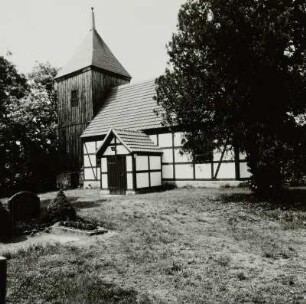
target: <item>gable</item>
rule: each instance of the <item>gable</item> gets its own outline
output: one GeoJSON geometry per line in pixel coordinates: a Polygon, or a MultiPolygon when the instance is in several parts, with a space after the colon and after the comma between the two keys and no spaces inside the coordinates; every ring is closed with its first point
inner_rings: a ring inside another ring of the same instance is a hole
{"type": "MultiPolygon", "coordinates": [[[[138,131],[111,129],[106,136],[104,140],[95,154],[99,157],[105,153],[108,149],[110,153],[111,151],[110,147],[114,144],[118,143],[122,146],[119,154],[141,153],[152,154],[161,154],[162,152],[158,146],[150,139],[150,137],[142,132],[138,131]]],[[[114,152],[109,154],[115,154],[114,152]]]]}
{"type": "Polygon", "coordinates": [[[101,145],[98,149],[96,153],[96,155],[99,159],[101,156],[120,155],[129,155],[130,151],[126,145],[113,133],[115,132],[111,132],[105,139],[101,145]]]}

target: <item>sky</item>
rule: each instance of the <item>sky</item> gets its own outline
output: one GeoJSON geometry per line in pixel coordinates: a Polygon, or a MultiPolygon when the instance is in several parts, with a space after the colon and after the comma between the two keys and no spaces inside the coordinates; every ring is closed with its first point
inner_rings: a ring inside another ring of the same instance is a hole
{"type": "Polygon", "coordinates": [[[91,26],[91,7],[94,7],[96,28],[101,36],[121,63],[132,76],[132,82],[152,79],[164,73],[168,59],[166,44],[171,40],[172,34],[176,30],[179,8],[186,0],[0,0],[0,56],[6,56],[10,51],[12,55],[6,58],[15,64],[19,72],[26,73],[31,71],[36,62],[50,62],[53,66],[60,67],[64,66],[73,54],[86,35],[91,26]]]}

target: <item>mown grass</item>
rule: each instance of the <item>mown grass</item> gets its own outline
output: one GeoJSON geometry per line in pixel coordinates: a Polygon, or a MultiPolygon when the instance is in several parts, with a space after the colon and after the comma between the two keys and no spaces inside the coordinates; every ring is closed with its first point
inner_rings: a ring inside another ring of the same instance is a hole
{"type": "MultiPolygon", "coordinates": [[[[262,201],[255,198],[246,190],[242,189],[211,190],[207,189],[180,189],[163,192],[126,197],[101,198],[95,192],[75,203],[81,216],[99,221],[107,228],[116,232],[109,236],[96,237],[71,245],[56,245],[34,246],[13,254],[8,253],[9,263],[8,298],[10,303],[263,303],[306,303],[306,245],[305,212],[302,201],[296,200],[295,207],[286,208],[284,203],[262,201]]],[[[85,194],[79,191],[66,194],[74,197],[85,194]]]]}
{"type": "Polygon", "coordinates": [[[100,276],[99,269],[87,261],[87,256],[83,251],[76,247],[72,246],[59,247],[58,244],[48,245],[35,245],[12,254],[8,253],[4,255],[9,259],[8,299],[10,303],[97,303],[136,303],[137,299],[137,293],[134,289],[122,288],[111,282],[104,282],[100,276]]]}

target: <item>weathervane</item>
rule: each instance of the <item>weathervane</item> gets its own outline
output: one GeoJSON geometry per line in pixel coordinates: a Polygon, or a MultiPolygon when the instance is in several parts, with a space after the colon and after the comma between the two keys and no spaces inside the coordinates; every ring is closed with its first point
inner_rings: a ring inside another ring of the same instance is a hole
{"type": "Polygon", "coordinates": [[[95,20],[94,11],[94,7],[91,7],[92,13],[92,28],[94,31],[95,27],[95,20]]]}

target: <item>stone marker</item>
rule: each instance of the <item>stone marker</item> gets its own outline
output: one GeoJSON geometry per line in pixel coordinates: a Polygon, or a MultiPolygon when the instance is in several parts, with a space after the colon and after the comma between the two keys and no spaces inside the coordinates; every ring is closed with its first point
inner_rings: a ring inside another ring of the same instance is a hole
{"type": "Polygon", "coordinates": [[[7,262],[5,258],[0,256],[0,304],[5,304],[6,294],[6,290],[7,272],[7,262]]]}
{"type": "Polygon", "coordinates": [[[8,210],[2,206],[1,202],[0,204],[0,241],[5,241],[9,240],[12,236],[13,232],[13,228],[12,223],[11,216],[8,210]]]}
{"type": "Polygon", "coordinates": [[[35,193],[23,191],[16,194],[9,199],[8,203],[8,207],[11,214],[13,224],[14,223],[18,221],[25,221],[36,218],[39,218],[40,214],[40,200],[39,198],[35,193]]]}

